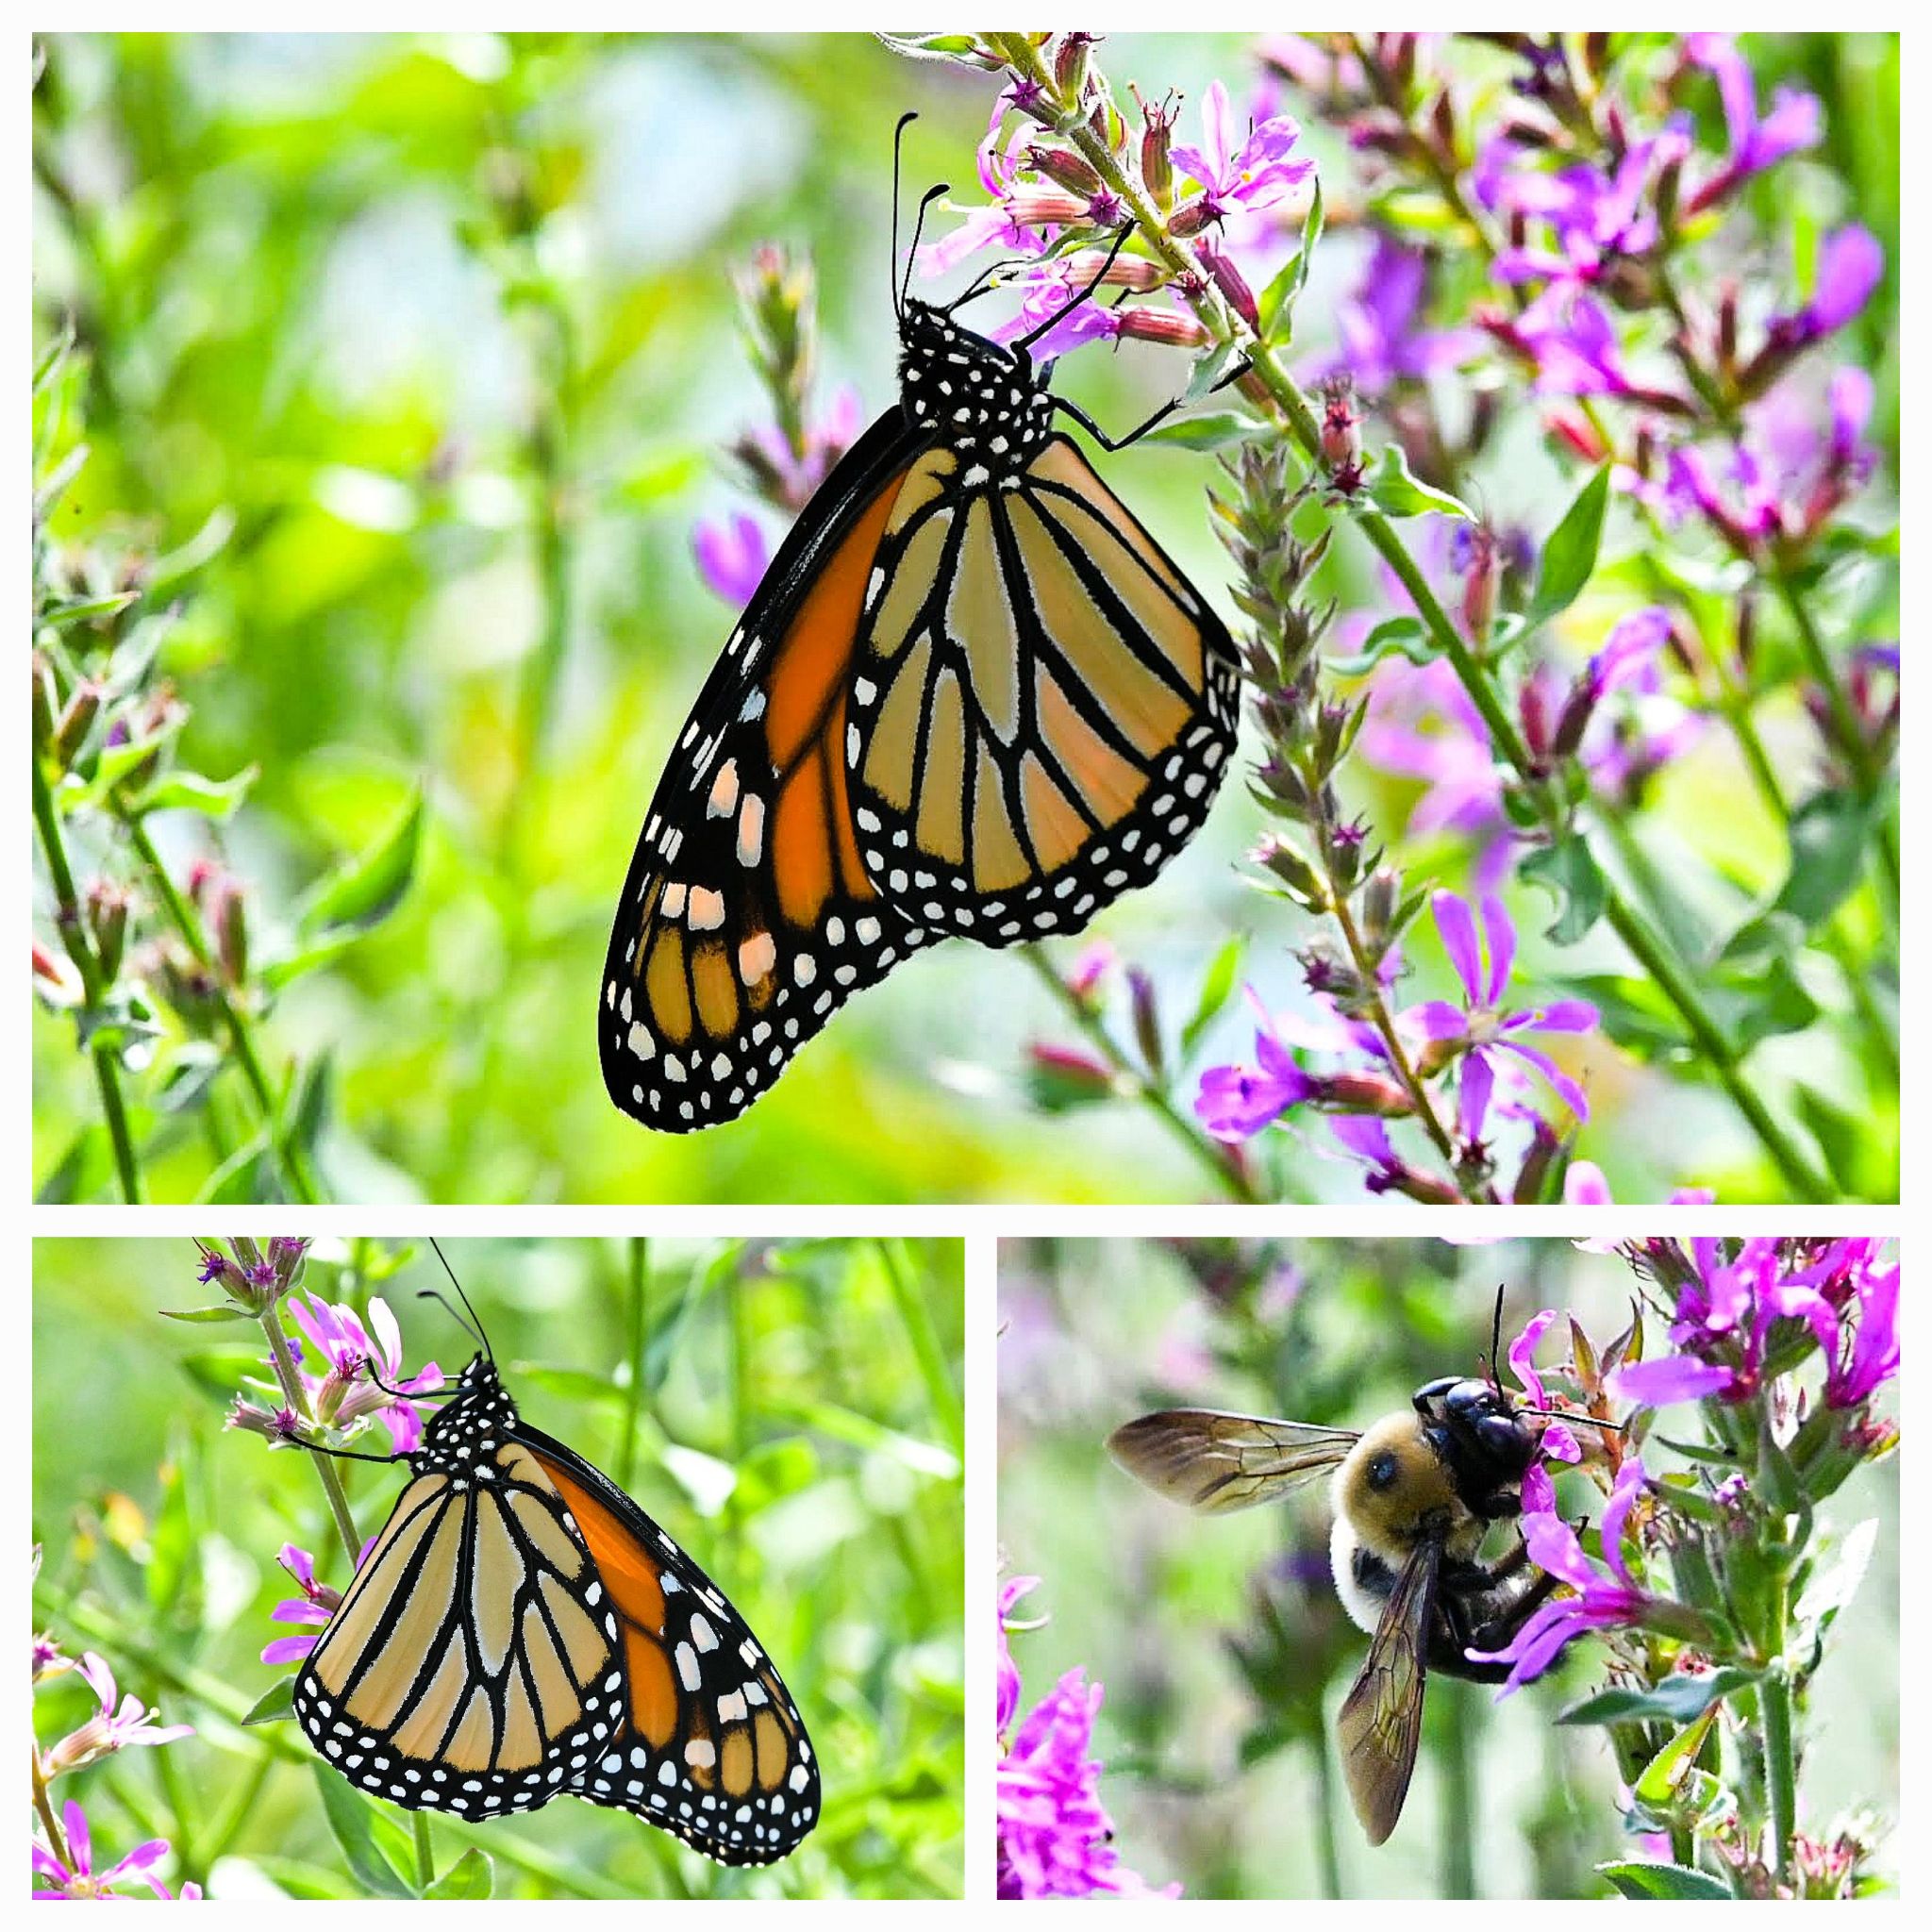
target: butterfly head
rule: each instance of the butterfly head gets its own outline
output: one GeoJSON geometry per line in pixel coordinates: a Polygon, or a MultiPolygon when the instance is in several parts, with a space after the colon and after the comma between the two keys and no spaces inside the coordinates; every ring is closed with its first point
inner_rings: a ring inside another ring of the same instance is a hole
{"type": "Polygon", "coordinates": [[[408,1458],[415,1474],[463,1474],[490,1453],[517,1422],[517,1408],[501,1383],[492,1357],[479,1350],[460,1374],[452,1396],[426,1424],[420,1446],[408,1458]]]}
{"type": "Polygon", "coordinates": [[[1018,473],[1044,444],[1052,434],[1052,399],[1044,385],[1044,370],[1037,370],[1024,355],[958,325],[946,310],[908,296],[900,313],[900,374],[902,408],[911,423],[958,455],[962,465],[982,464],[991,475],[1018,473]]]}

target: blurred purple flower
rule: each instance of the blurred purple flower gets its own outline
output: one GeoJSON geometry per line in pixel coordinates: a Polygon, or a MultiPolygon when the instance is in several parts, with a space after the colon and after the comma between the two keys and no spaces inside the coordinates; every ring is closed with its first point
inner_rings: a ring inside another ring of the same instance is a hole
{"type": "Polygon", "coordinates": [[[1301,377],[1306,388],[1342,371],[1351,375],[1358,391],[1378,395],[1402,377],[1421,377],[1473,355],[1483,340],[1479,331],[1466,328],[1433,330],[1420,326],[1424,302],[1427,257],[1379,233],[1357,287],[1338,306],[1337,318],[1341,342],[1337,353],[1310,367],[1301,377]]]}
{"type": "Polygon", "coordinates": [[[1761,120],[1757,117],[1756,82],[1731,34],[1698,31],[1686,36],[1685,50],[1689,59],[1714,75],[1722,99],[1730,146],[1724,167],[1688,197],[1687,210],[1694,215],[1744,181],[1790,154],[1815,145],[1821,137],[1820,104],[1810,93],[1785,86],[1776,89],[1770,112],[1761,120]]]}
{"type": "MultiPolygon", "coordinates": [[[[1574,1160],[1567,1168],[1564,1178],[1564,1201],[1567,1206],[1612,1206],[1614,1202],[1607,1181],[1597,1164],[1587,1160],[1574,1160]]],[[[1676,1188],[1668,1196],[1669,1205],[1710,1205],[1715,1199],[1714,1191],[1707,1188],[1676,1188]]],[[[1615,1238],[1600,1241],[1594,1240],[1576,1242],[1579,1247],[1597,1252],[1613,1252],[1619,1243],[1615,1238]]]]}
{"type": "Polygon", "coordinates": [[[1627,1518],[1647,1475],[1640,1457],[1631,1453],[1620,1468],[1600,1521],[1600,1540],[1607,1564],[1600,1568],[1587,1557],[1575,1531],[1553,1510],[1524,1510],[1520,1526],[1533,1562],[1569,1586],[1576,1594],[1543,1605],[1534,1612],[1507,1646],[1493,1653],[1468,1651],[1473,1659],[1511,1664],[1509,1676],[1498,1693],[1499,1700],[1545,1673],[1571,1641],[1591,1630],[1626,1626],[1641,1621],[1650,1600],[1633,1580],[1624,1557],[1624,1533],[1627,1518]]]}
{"type": "MultiPolygon", "coordinates": [[[[384,1300],[372,1296],[367,1307],[368,1327],[349,1306],[326,1304],[319,1295],[294,1295],[289,1303],[308,1341],[327,1364],[326,1373],[318,1375],[303,1366],[300,1375],[315,1420],[340,1430],[372,1415],[383,1423],[397,1455],[410,1454],[422,1441],[422,1413],[407,1397],[441,1389],[444,1377],[433,1360],[413,1376],[404,1376],[401,1336],[396,1320],[384,1300]]],[[[299,1366],[307,1353],[298,1341],[294,1347],[299,1366]]]]}
{"type": "Polygon", "coordinates": [[[1508,327],[1508,338],[1531,356],[1536,365],[1535,388],[1542,394],[1632,396],[1643,395],[1624,365],[1621,344],[1606,312],[1592,298],[1556,287],[1542,292],[1508,327]]]}
{"type": "Polygon", "coordinates": [[[32,1843],[31,1863],[37,1883],[31,1894],[35,1899],[82,1901],[112,1900],[124,1896],[113,1889],[117,1883],[130,1880],[145,1884],[160,1898],[171,1896],[154,1874],[156,1867],[171,1851],[169,1840],[158,1838],[142,1842],[105,1871],[95,1872],[90,1827],[79,1804],[69,1800],[62,1807],[62,1825],[70,1863],[63,1863],[37,1837],[32,1843]]]}
{"type": "Polygon", "coordinates": [[[1319,1085],[1300,1068],[1251,987],[1246,995],[1257,1015],[1256,1066],[1224,1065],[1204,1069],[1194,1105],[1196,1114],[1212,1137],[1234,1143],[1247,1140],[1275,1121],[1284,1111],[1315,1096],[1319,1085]]]}
{"type": "Polygon", "coordinates": [[[1313,160],[1288,158],[1299,137],[1298,125],[1288,115],[1272,117],[1252,129],[1238,148],[1234,143],[1238,131],[1226,87],[1219,79],[1209,84],[1203,101],[1204,144],[1176,143],[1171,150],[1174,165],[1202,188],[1204,193],[1185,205],[1203,222],[1219,221],[1232,211],[1258,212],[1276,204],[1313,171],[1313,160]]]}
{"type": "Polygon", "coordinates": [[[1767,325],[1767,335],[1772,343],[1784,352],[1806,347],[1844,326],[1861,311],[1884,275],[1885,260],[1882,246],[1868,229],[1853,224],[1827,236],[1819,252],[1814,288],[1810,300],[1796,311],[1773,317],[1767,325]]]}
{"type": "Polygon", "coordinates": [[[1019,1669],[1011,1655],[1008,1640],[1012,1624],[1008,1623],[1009,1612],[1020,1598],[1038,1587],[1041,1579],[1036,1576],[1015,1576],[1000,1581],[997,1607],[998,1650],[996,1672],[996,1733],[1004,1741],[1017,1713],[1022,1686],[1019,1669]]]}
{"type": "Polygon", "coordinates": [[[1539,220],[1549,225],[1552,246],[1516,244],[1499,251],[1494,268],[1498,278],[1509,284],[1538,280],[1583,285],[1598,282],[1621,259],[1648,254],[1660,241],[1658,225],[1647,200],[1656,176],[1665,167],[1681,161],[1690,147],[1689,122],[1679,119],[1649,140],[1628,143],[1613,170],[1606,174],[1583,162],[1546,172],[1537,157],[1503,137],[1485,145],[1473,178],[1477,195],[1490,207],[1518,222],[1539,220]]]}
{"type": "Polygon", "coordinates": [[[691,546],[700,571],[712,591],[733,608],[741,610],[748,605],[770,566],[770,552],[760,525],[744,511],[734,511],[726,523],[717,524],[701,520],[692,526],[691,546]]]}
{"type": "Polygon", "coordinates": [[[1453,893],[1440,890],[1432,895],[1432,912],[1445,949],[1463,989],[1463,1005],[1435,999],[1405,1010],[1397,1021],[1429,1041],[1460,1048],[1464,1056],[1458,1073],[1459,1125],[1466,1141],[1478,1141],[1495,1076],[1494,1057],[1502,1053],[1517,1058],[1536,1070],[1579,1122],[1589,1119],[1589,1104],[1582,1088],[1541,1051],[1517,1036],[1531,1032],[1575,1034],[1591,1031],[1599,1023],[1596,1008],[1582,1000],[1561,1000],[1522,1012],[1507,1011],[1501,1004],[1512,969],[1516,941],[1514,928],[1500,899],[1486,894],[1481,909],[1488,961],[1486,971],[1469,903],[1453,893]]]}
{"type": "Polygon", "coordinates": [[[1086,1683],[1084,1669],[1075,1668],[1025,1717],[999,1762],[996,1774],[997,1895],[1002,1898],[1177,1895],[1177,1886],[1156,1895],[1141,1877],[1122,1866],[1112,1841],[1113,1826],[1097,1792],[1102,1764],[1091,1755],[1092,1724],[1105,1695],[1101,1685],[1086,1683]]]}
{"type": "Polygon", "coordinates": [[[42,1758],[48,1778],[73,1771],[130,1747],[159,1745],[194,1733],[192,1725],[157,1726],[157,1714],[130,1692],[116,1705],[119,1690],[110,1666],[101,1655],[86,1652],[77,1669],[99,1701],[96,1715],[50,1748],[42,1758]]]}

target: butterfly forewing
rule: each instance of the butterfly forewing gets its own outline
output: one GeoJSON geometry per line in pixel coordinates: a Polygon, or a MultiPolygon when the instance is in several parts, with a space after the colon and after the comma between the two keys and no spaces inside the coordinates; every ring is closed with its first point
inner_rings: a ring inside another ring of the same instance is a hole
{"type": "Polygon", "coordinates": [[[1209,1410],[1172,1409],[1143,1415],[1117,1429],[1108,1441],[1108,1451],[1121,1466],[1161,1495],[1204,1514],[1228,1513],[1276,1498],[1332,1474],[1359,1439],[1357,1432],[1209,1410]]]}
{"type": "Polygon", "coordinates": [[[1200,826],[1233,747],[1239,702],[1233,645],[1220,621],[1065,437],[1053,437],[1019,470],[1000,474],[936,449],[921,459],[887,531],[868,602],[846,746],[860,854],[875,886],[910,919],[1001,945],[1047,932],[1074,930],[1125,890],[1147,883],[1200,826]]]}
{"type": "Polygon", "coordinates": [[[423,1474],[410,1483],[296,1680],[294,1712],[316,1749],[358,1788],[412,1808],[439,1808],[479,1819],[545,1804],[614,1735],[623,1719],[616,1618],[597,1603],[596,1573],[558,1491],[526,1450],[506,1441],[478,1455],[471,1474],[423,1474]]]}
{"type": "Polygon", "coordinates": [[[599,1803],[629,1808],[726,1864],[762,1864],[788,1855],[817,1822],[821,1793],[817,1762],[795,1705],[767,1655],[740,1614],[696,1563],[623,1491],[562,1444],[524,1426],[519,1432],[569,1506],[619,1623],[627,1697],[625,1726],[589,1766],[572,1774],[571,1786],[599,1803]]]}
{"type": "Polygon", "coordinates": [[[912,456],[895,411],[851,451],[779,554],[678,738],[633,859],[607,957],[599,1033],[605,1083],[618,1105],[650,1125],[681,1132],[739,1115],[847,998],[934,937],[875,891],[857,850],[845,756],[854,649],[863,598],[912,456]]]}

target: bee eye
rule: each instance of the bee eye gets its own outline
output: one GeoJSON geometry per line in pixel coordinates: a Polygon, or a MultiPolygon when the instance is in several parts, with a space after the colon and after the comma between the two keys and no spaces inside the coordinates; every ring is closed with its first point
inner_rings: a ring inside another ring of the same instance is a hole
{"type": "Polygon", "coordinates": [[[1385,1491],[1392,1485],[1398,1473],[1398,1460],[1391,1451],[1384,1451],[1374,1457],[1368,1465],[1367,1477],[1370,1488],[1376,1491],[1385,1491]]]}

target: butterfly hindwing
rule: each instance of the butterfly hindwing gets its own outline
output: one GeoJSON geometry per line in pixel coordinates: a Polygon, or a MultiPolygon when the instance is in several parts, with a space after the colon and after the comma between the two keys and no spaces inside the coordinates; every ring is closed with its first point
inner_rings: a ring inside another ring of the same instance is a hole
{"type": "Polygon", "coordinates": [[[858,846],[871,879],[908,917],[996,945],[1078,927],[1123,891],[1148,882],[1204,820],[1233,748],[1238,714],[1236,656],[1225,627],[1066,437],[1054,436],[1019,470],[999,476],[932,449],[915,464],[884,536],[854,680],[853,727],[847,742],[858,846]]]}
{"type": "Polygon", "coordinates": [[[853,655],[866,587],[918,444],[892,410],[849,452],[781,549],[679,736],[635,854],[607,957],[599,1033],[605,1082],[616,1104],[651,1126],[682,1132],[740,1114],[849,996],[937,936],[880,895],[867,877],[855,840],[845,758],[853,655]]]}
{"type": "Polygon", "coordinates": [[[790,1854],[816,1823],[820,1806],[819,1768],[792,1697],[745,1622],[705,1573],[633,1500],[568,1447],[520,1424],[518,1433],[569,1507],[618,1622],[626,1699],[624,1726],[588,1767],[572,1774],[571,1787],[597,1803],[627,1808],[728,1864],[764,1864],[790,1854]]]}

